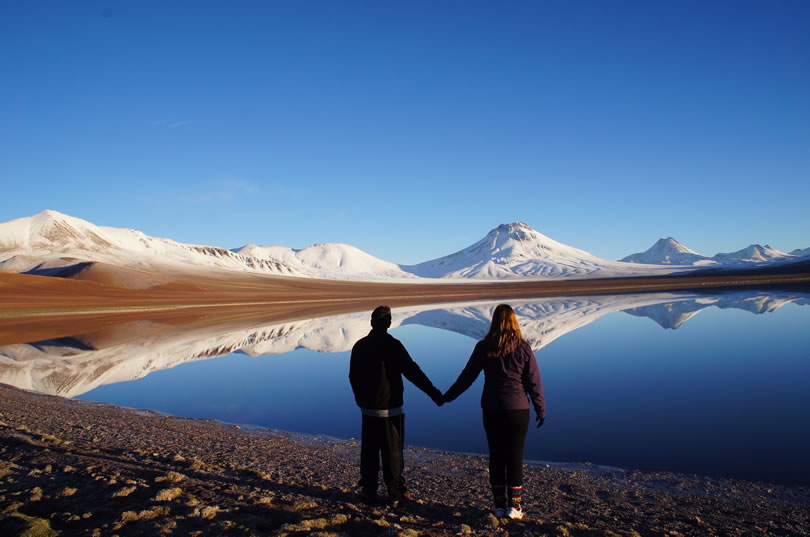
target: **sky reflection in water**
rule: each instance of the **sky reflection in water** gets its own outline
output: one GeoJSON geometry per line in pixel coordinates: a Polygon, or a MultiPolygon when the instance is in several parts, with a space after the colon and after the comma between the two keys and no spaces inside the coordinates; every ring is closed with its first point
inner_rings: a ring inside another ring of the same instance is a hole
{"type": "MultiPolygon", "coordinates": [[[[542,430],[530,429],[526,449],[526,459],[562,462],[583,462],[646,470],[665,470],[786,483],[810,484],[810,465],[805,451],[810,442],[810,377],[809,332],[810,309],[791,303],[760,316],[738,309],[705,308],[675,330],[666,330],[648,318],[619,313],[602,316],[580,328],[559,335],[537,352],[549,413],[542,430]]],[[[360,420],[347,379],[349,352],[324,353],[299,349],[282,354],[251,357],[240,352],[157,371],[139,380],[102,386],[83,394],[81,398],[171,413],[343,438],[358,437],[360,420]]],[[[481,378],[456,401],[439,409],[417,389],[406,382],[406,440],[408,444],[464,452],[487,453],[480,413],[481,378]]],[[[440,389],[447,389],[463,367],[476,341],[472,336],[408,322],[391,330],[440,389]]],[[[487,327],[480,321],[469,332],[476,334],[487,327]]],[[[445,312],[435,324],[451,325],[445,312]]]]}

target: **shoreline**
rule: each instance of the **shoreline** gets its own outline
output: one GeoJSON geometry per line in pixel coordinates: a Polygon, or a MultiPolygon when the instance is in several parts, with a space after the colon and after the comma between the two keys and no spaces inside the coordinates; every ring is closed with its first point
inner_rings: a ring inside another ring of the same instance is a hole
{"type": "Polygon", "coordinates": [[[572,468],[557,467],[556,463],[526,464],[524,485],[526,518],[522,521],[499,520],[491,516],[486,456],[407,447],[405,476],[415,500],[393,511],[384,504],[366,506],[357,496],[359,441],[256,428],[45,395],[0,385],[0,534],[12,536],[37,527],[40,535],[183,535],[326,535],[377,536],[524,535],[646,536],[651,535],[810,535],[810,489],[681,474],[613,469],[602,471],[597,465],[572,468]]]}

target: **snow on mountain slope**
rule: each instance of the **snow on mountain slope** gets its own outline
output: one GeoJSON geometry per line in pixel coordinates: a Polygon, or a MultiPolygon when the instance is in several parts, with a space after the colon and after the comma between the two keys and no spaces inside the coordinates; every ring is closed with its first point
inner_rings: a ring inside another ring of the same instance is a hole
{"type": "Polygon", "coordinates": [[[711,258],[722,264],[750,263],[754,263],[791,258],[791,255],[772,248],[768,245],[762,246],[758,244],[753,244],[741,250],[729,253],[719,253],[711,258]]]}
{"type": "Polygon", "coordinates": [[[293,269],[281,263],[245,257],[225,249],[208,246],[183,244],[167,239],[150,237],[137,230],[97,226],[84,220],[48,210],[31,217],[26,217],[0,224],[0,271],[25,272],[45,267],[62,267],[84,261],[105,262],[114,265],[146,270],[170,267],[198,270],[219,269],[287,275],[298,275],[293,269]]]}
{"type": "Polygon", "coordinates": [[[404,271],[396,264],[379,259],[351,245],[339,243],[324,243],[297,250],[282,246],[260,246],[249,244],[233,251],[247,257],[283,264],[302,274],[318,277],[349,279],[362,278],[368,279],[391,278],[414,278],[415,276],[404,271]]]}
{"type": "MultiPolygon", "coordinates": [[[[741,251],[708,258],[690,250],[671,238],[660,240],[646,252],[629,256],[620,261],[609,261],[553,240],[524,223],[504,224],[490,231],[485,237],[469,247],[450,255],[415,265],[399,265],[374,257],[351,245],[339,243],[318,244],[299,250],[278,246],[257,246],[252,243],[233,251],[211,246],[183,244],[167,239],[150,237],[137,230],[97,226],[89,222],[53,211],[44,211],[36,215],[0,224],[0,272],[28,272],[46,275],[71,276],[86,270],[89,263],[104,263],[111,266],[154,272],[177,271],[199,273],[211,270],[333,279],[374,280],[417,280],[421,278],[474,279],[485,280],[518,279],[593,278],[661,275],[684,270],[686,266],[744,263],[766,260],[794,259],[794,254],[787,254],[766,246],[753,245],[741,251]]],[[[137,285],[151,285],[144,279],[137,285]]]]}
{"type": "Polygon", "coordinates": [[[446,257],[413,266],[403,266],[376,258],[351,245],[338,243],[318,244],[299,250],[278,246],[247,245],[234,251],[208,246],[183,244],[171,240],[150,237],[137,230],[97,226],[84,220],[52,211],[44,211],[36,215],[0,224],[0,272],[32,272],[65,275],[71,270],[81,271],[85,262],[99,262],[141,270],[161,271],[166,268],[187,271],[219,270],[336,279],[378,280],[432,278],[518,279],[528,277],[542,278],[599,277],[663,274],[672,271],[661,266],[629,264],[605,260],[550,239],[523,223],[499,226],[471,247],[446,257]],[[61,272],[50,269],[66,269],[61,272]]]}
{"type": "Polygon", "coordinates": [[[790,252],[790,255],[798,257],[801,257],[810,256],[810,247],[803,249],[797,249],[790,252]]]}
{"type": "Polygon", "coordinates": [[[683,245],[673,238],[669,237],[665,239],[659,239],[654,245],[644,252],[629,255],[621,259],[621,262],[655,264],[680,265],[705,265],[714,263],[711,259],[696,252],[683,245]]]}
{"type": "MultiPolygon", "coordinates": [[[[774,261],[784,261],[803,256],[802,250],[795,250],[789,254],[778,250],[766,245],[753,244],[739,251],[728,253],[719,253],[711,257],[704,256],[686,247],[671,237],[664,239],[660,239],[650,248],[644,252],[633,254],[621,259],[622,262],[670,265],[692,265],[697,266],[747,264],[774,261]]],[[[810,254],[809,247],[804,255],[810,254]]]]}
{"type": "Polygon", "coordinates": [[[450,255],[415,265],[401,267],[405,270],[422,277],[437,278],[464,278],[497,279],[525,277],[573,277],[629,275],[662,273],[661,267],[649,266],[645,267],[605,260],[586,252],[555,241],[533,229],[524,222],[501,225],[491,231],[482,239],[469,247],[450,255]]]}

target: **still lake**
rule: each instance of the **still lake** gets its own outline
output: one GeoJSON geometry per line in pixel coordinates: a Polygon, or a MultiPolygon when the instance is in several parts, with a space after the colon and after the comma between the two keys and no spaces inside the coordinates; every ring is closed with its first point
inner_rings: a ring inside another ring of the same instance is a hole
{"type": "MultiPolygon", "coordinates": [[[[585,463],[651,471],[661,470],[810,486],[810,301],[807,294],[771,291],[717,295],[676,294],[542,299],[520,303],[513,301],[524,334],[535,349],[547,402],[547,421],[541,429],[529,428],[525,459],[565,463],[585,463]]],[[[368,312],[243,331],[236,335],[210,335],[210,342],[189,350],[190,356],[131,381],[93,386],[78,398],[168,413],[340,438],[359,437],[360,419],[347,378],[351,344],[368,331],[368,312]]],[[[438,388],[445,391],[463,368],[476,341],[485,334],[495,301],[470,304],[394,309],[393,337],[399,338],[438,388]]],[[[440,408],[406,380],[406,444],[470,453],[487,453],[479,402],[484,376],[457,400],[440,408]]],[[[167,346],[134,369],[144,369],[182,347],[167,346]]],[[[101,351],[77,349],[76,355],[101,351]]]]}

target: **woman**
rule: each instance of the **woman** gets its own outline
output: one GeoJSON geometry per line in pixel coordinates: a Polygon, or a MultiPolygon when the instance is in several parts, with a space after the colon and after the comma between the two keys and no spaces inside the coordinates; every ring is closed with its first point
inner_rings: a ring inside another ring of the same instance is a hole
{"type": "Polygon", "coordinates": [[[501,304],[495,308],[489,331],[482,341],[477,343],[468,362],[456,381],[444,395],[444,402],[451,402],[469,388],[483,369],[485,379],[481,403],[490,456],[490,478],[495,504],[495,517],[523,518],[522,502],[522,461],[530,414],[529,401],[533,406],[536,414],[537,428],[543,424],[545,417],[545,405],[541,381],[536,360],[529,344],[522,339],[515,313],[509,305],[501,304]]]}

